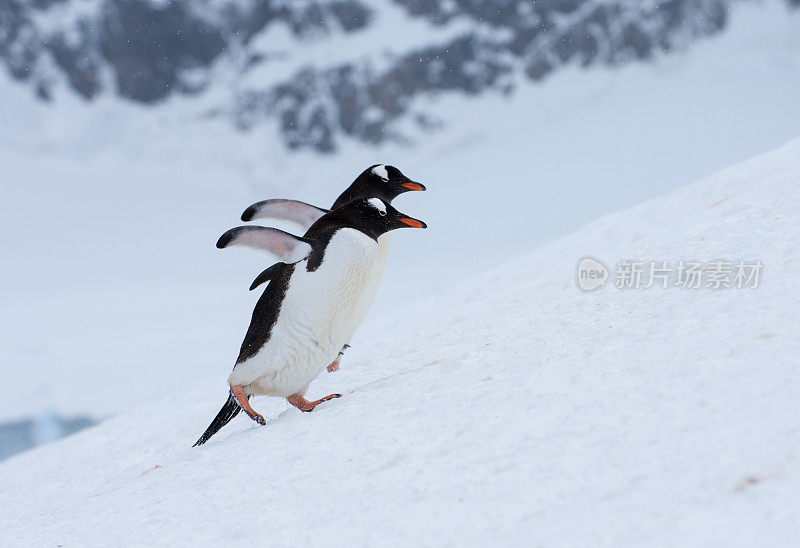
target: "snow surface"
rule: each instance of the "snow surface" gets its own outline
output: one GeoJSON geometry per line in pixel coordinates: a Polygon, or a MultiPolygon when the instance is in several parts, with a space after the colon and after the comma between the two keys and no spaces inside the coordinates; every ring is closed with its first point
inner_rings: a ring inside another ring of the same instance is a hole
{"type": "Polygon", "coordinates": [[[189,448],[225,400],[224,382],[175,388],[170,399],[121,414],[77,435],[12,458],[0,464],[0,545],[360,545],[794,546],[800,534],[800,371],[797,366],[800,326],[797,319],[800,225],[800,138],[779,149],[622,212],[603,217],[577,231],[426,300],[382,316],[364,326],[366,332],[339,372],[325,375],[312,384],[310,397],[339,391],[345,395],[307,415],[271,397],[252,400],[269,421],[261,428],[240,415],[202,448],[189,448]],[[589,254],[611,265],[619,260],[761,260],[765,266],[758,289],[679,289],[621,290],[610,286],[584,293],[575,284],[575,264],[589,254]]]}
{"type": "MultiPolygon", "coordinates": [[[[0,419],[7,421],[36,416],[48,409],[63,415],[83,414],[101,418],[174,393],[179,386],[220,382],[232,365],[258,295],[245,289],[266,264],[263,257],[248,253],[222,253],[213,246],[222,232],[241,223],[238,216],[247,205],[266,198],[293,198],[325,206],[365,167],[385,161],[429,187],[426,193],[409,193],[396,199],[398,209],[430,225],[423,237],[394,237],[384,282],[372,315],[394,317],[395,307],[419,297],[436,293],[612,211],[633,205],[796,137],[800,126],[800,14],[788,12],[782,1],[735,9],[728,30],[679,54],[666,55],[649,64],[620,68],[564,69],[541,85],[524,85],[513,96],[443,97],[429,106],[445,124],[437,134],[419,134],[409,146],[364,147],[351,143],[334,157],[287,152],[267,127],[241,134],[221,122],[196,118],[198,97],[170,100],[153,109],[102,97],[88,104],[68,94],[58,94],[53,104],[34,103],[28,89],[0,80],[0,248],[0,365],[0,419]]],[[[370,341],[363,330],[353,342],[355,348],[370,341]]]]}

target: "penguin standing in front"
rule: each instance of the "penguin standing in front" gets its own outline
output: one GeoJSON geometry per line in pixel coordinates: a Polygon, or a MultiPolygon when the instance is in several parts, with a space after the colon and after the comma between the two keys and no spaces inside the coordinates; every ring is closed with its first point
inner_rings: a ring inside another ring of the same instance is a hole
{"type": "MultiPolygon", "coordinates": [[[[378,198],[391,204],[392,200],[402,193],[412,191],[426,191],[426,186],[410,179],[394,166],[382,164],[376,164],[363,171],[355,180],[335,201],[329,210],[317,207],[300,201],[283,199],[264,200],[251,205],[242,214],[241,218],[244,222],[260,219],[277,219],[291,221],[300,225],[305,230],[323,215],[357,198],[378,198]]],[[[378,238],[379,250],[378,263],[369,282],[367,291],[369,303],[367,310],[374,303],[384,272],[390,245],[390,234],[384,234],[378,238]]],[[[250,286],[252,290],[271,279],[278,266],[273,265],[259,274],[250,286]]],[[[349,344],[348,340],[328,368],[330,372],[338,370],[341,357],[349,344]]]]}
{"type": "Polygon", "coordinates": [[[344,344],[352,337],[370,305],[369,283],[379,265],[379,237],[392,230],[405,227],[426,228],[425,222],[408,217],[378,198],[358,198],[318,218],[301,238],[276,229],[256,226],[241,226],[228,231],[217,241],[217,247],[243,246],[274,253],[281,258],[268,285],[256,305],[236,363],[228,379],[230,390],[228,400],[194,446],[202,445],[242,410],[253,420],[263,425],[266,420],[249,405],[250,396],[257,395],[282,397],[302,411],[310,412],[321,403],[341,396],[332,394],[313,401],[304,398],[309,385],[335,357],[344,344]]]}

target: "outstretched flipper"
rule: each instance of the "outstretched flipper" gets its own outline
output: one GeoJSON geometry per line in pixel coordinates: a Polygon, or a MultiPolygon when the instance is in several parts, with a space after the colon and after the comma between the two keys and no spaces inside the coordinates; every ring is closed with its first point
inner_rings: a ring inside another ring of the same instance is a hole
{"type": "Polygon", "coordinates": [[[278,272],[280,268],[282,263],[276,263],[263,271],[258,275],[252,283],[249,289],[251,291],[263,284],[271,280],[274,275],[278,272]]]}
{"type": "Polygon", "coordinates": [[[194,443],[193,447],[199,446],[207,442],[210,438],[235,417],[242,409],[233,393],[230,391],[228,399],[201,437],[194,443]]]}
{"type": "Polygon", "coordinates": [[[247,247],[255,250],[269,253],[277,256],[282,263],[293,264],[306,258],[311,253],[312,247],[308,240],[277,229],[259,226],[241,226],[229,230],[222,235],[215,246],[221,249],[234,246],[247,247]]]}
{"type": "Polygon", "coordinates": [[[301,225],[305,230],[309,227],[318,219],[329,211],[300,201],[284,199],[274,199],[257,202],[248,207],[241,216],[242,221],[249,221],[267,218],[291,221],[301,225]]]}

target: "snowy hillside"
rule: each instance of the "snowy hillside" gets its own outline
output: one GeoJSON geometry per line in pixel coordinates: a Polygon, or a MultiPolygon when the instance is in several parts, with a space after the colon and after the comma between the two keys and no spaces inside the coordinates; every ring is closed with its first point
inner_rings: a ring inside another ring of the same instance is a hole
{"type": "Polygon", "coordinates": [[[657,545],[792,546],[800,534],[800,399],[796,272],[800,271],[800,139],[782,148],[625,211],[607,216],[530,254],[520,247],[518,258],[436,296],[370,320],[341,370],[312,383],[310,396],[339,391],[345,396],[306,415],[276,399],[256,398],[253,405],[269,419],[263,428],[239,417],[201,449],[189,448],[225,399],[224,367],[217,382],[196,387],[193,377],[172,386],[172,398],[132,410],[74,436],[0,463],[0,545],[268,545],[657,545]],[[763,263],[757,287],[619,289],[614,287],[616,263],[638,261],[763,263]],[[597,257],[612,270],[607,285],[588,293],[576,288],[576,264],[584,256],[597,257]]]}

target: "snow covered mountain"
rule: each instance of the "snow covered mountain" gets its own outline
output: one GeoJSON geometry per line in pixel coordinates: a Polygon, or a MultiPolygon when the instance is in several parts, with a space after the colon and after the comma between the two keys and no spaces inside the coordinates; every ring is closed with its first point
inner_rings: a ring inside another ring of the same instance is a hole
{"type": "Polygon", "coordinates": [[[0,543],[4,545],[202,545],[251,543],[277,545],[536,545],[793,546],[799,535],[800,370],[796,366],[800,328],[797,319],[800,224],[800,139],[779,149],[622,212],[607,215],[577,231],[437,295],[371,321],[340,372],[317,379],[310,393],[344,392],[345,396],[306,415],[270,397],[253,400],[269,421],[263,428],[240,416],[201,449],[189,448],[225,398],[224,383],[176,386],[172,398],[124,413],[75,436],[0,462],[0,543]],[[758,283],[712,289],[711,267],[699,288],[675,286],[677,271],[671,272],[668,287],[617,289],[617,262],[678,265],[681,261],[762,263],[758,283]],[[586,293],[576,287],[576,264],[588,254],[605,262],[612,274],[605,286],[586,293]]]}
{"type": "Polygon", "coordinates": [[[630,2],[599,0],[509,0],[486,2],[467,0],[311,0],[302,2],[242,0],[231,2],[216,0],[1,0],[0,7],[0,60],[11,75],[44,100],[50,100],[61,90],[90,100],[109,93],[148,105],[175,96],[205,96],[194,105],[196,113],[224,117],[243,130],[269,122],[286,146],[332,152],[344,136],[365,144],[409,139],[408,126],[433,129],[443,122],[429,101],[442,94],[510,93],[526,81],[539,81],[567,65],[619,65],[679,49],[726,28],[728,13],[746,0],[670,0],[662,2],[630,2]]]}

